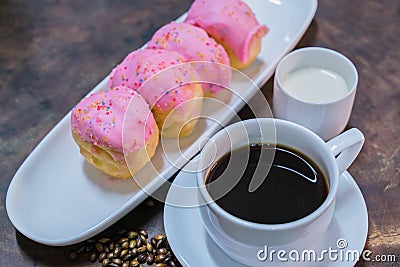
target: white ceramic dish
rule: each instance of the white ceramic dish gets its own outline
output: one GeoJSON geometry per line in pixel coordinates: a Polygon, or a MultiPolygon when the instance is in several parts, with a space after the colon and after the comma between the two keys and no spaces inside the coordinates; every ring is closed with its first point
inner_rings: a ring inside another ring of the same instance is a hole
{"type": "MultiPolygon", "coordinates": [[[[206,227],[203,223],[200,212],[200,207],[184,207],[174,206],[166,204],[164,210],[164,226],[170,245],[176,256],[183,266],[191,267],[204,266],[222,266],[239,267],[243,265],[235,261],[225,254],[213,241],[207,232],[206,227]]],[[[366,205],[362,194],[352,176],[346,171],[340,178],[337,196],[337,200],[333,218],[325,234],[318,242],[308,249],[313,250],[319,255],[322,250],[331,248],[340,251],[337,244],[338,239],[345,239],[347,243],[345,250],[353,250],[362,251],[366,240],[368,229],[368,217],[366,205]]],[[[314,266],[341,267],[354,266],[355,261],[331,261],[327,254],[323,261],[315,262],[306,262],[302,261],[298,262],[289,261],[284,263],[277,260],[264,262],[266,266],[314,266]]],[[[174,185],[196,188],[196,173],[182,172],[177,175],[174,181],[174,185]]],[[[172,203],[176,197],[179,187],[175,186],[168,192],[166,203],[172,203]]],[[[198,199],[196,194],[186,195],[186,200],[190,205],[194,205],[198,199]]],[[[292,247],[285,249],[288,252],[296,248],[292,247]]],[[[257,259],[257,255],[251,256],[257,259]]],[[[270,251],[275,248],[269,248],[270,251]]]]}
{"type": "MultiPolygon", "coordinates": [[[[102,231],[124,216],[146,198],[147,194],[155,191],[201,149],[203,139],[211,136],[230,121],[234,115],[232,112],[222,112],[205,103],[202,110],[220,119],[222,125],[206,120],[199,121],[194,133],[190,137],[180,140],[180,153],[172,149],[166,150],[169,146],[174,147],[174,141],[164,143],[164,150],[159,147],[151,163],[156,169],[156,173],[146,166],[139,174],[149,183],[142,189],[132,179],[124,180],[112,179],[88,165],[80,154],[70,132],[70,112],[63,118],[38,145],[17,171],[9,186],[6,199],[6,209],[11,222],[24,235],[33,240],[44,244],[60,246],[75,243],[86,239],[102,231]]],[[[306,0],[302,1],[292,0],[246,0],[260,22],[266,24],[271,30],[263,40],[262,51],[254,63],[244,71],[258,86],[262,86],[272,75],[279,60],[295,46],[310,24],[317,7],[317,0],[306,0]]],[[[244,102],[232,97],[227,104],[235,111],[240,110],[244,102]]],[[[256,94],[259,88],[252,86],[242,95],[246,101],[256,94]]],[[[91,91],[93,92],[107,89],[108,76],[91,91]]],[[[234,74],[231,86],[242,87],[241,78],[234,74]]],[[[182,20],[185,14],[177,20],[182,20]]]]}

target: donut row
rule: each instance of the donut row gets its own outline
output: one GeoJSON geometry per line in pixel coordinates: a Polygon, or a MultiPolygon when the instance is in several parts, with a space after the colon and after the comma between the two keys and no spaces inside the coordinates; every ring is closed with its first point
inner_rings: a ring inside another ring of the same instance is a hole
{"type": "Polygon", "coordinates": [[[262,37],[267,34],[268,28],[264,25],[260,25],[247,5],[240,0],[195,0],[188,12],[185,22],[181,23],[172,22],[160,28],[153,36],[145,48],[134,51],[127,55],[124,60],[111,71],[108,82],[109,90],[97,92],[81,100],[73,109],[71,115],[71,124],[72,136],[80,148],[80,152],[87,161],[106,174],[119,178],[128,178],[138,172],[154,155],[160,135],[171,138],[183,137],[192,133],[201,111],[203,96],[211,97],[230,84],[232,74],[229,66],[236,68],[244,68],[252,62],[260,51],[262,37]]]}

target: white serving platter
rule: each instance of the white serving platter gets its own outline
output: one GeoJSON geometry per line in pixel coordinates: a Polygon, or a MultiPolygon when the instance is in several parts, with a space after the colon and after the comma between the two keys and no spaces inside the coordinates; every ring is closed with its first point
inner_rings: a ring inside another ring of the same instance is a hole
{"type": "MultiPolygon", "coordinates": [[[[168,179],[188,162],[205,144],[204,140],[229,123],[242,106],[258,93],[259,89],[272,75],[279,60],[287,53],[293,49],[303,35],[314,17],[317,7],[317,0],[246,0],[260,22],[270,28],[268,35],[263,39],[262,50],[258,57],[244,72],[255,84],[250,83],[243,74],[234,73],[231,86],[241,96],[226,98],[222,93],[221,98],[229,109],[219,107],[210,102],[205,101],[203,107],[203,116],[210,118],[217,118],[218,122],[211,119],[200,120],[193,134],[180,140],[163,140],[163,145],[158,147],[154,158],[135,176],[146,182],[141,188],[134,179],[120,180],[105,175],[86,163],[72,137],[70,125],[70,112],[63,118],[36,147],[20,167],[11,181],[6,198],[6,207],[8,215],[15,228],[28,238],[43,244],[58,246],[73,244],[91,237],[110,226],[129,212],[144,200],[147,196],[161,187],[168,179]]],[[[106,76],[90,93],[108,89],[106,76]]],[[[184,13],[177,21],[181,21],[186,17],[184,13]]]]}

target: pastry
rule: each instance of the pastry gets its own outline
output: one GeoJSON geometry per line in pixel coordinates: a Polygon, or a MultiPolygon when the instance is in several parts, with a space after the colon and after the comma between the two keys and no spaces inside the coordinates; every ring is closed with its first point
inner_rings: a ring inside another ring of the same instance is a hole
{"type": "Polygon", "coordinates": [[[153,35],[152,39],[148,42],[147,47],[150,48],[163,49],[177,52],[183,55],[189,62],[196,61],[193,66],[199,74],[199,78],[207,83],[202,83],[202,87],[205,95],[210,97],[222,89],[229,86],[232,75],[231,71],[229,58],[224,48],[208,35],[203,29],[187,23],[180,23],[172,22],[162,27],[153,35]],[[205,61],[209,63],[202,63],[205,61]],[[220,63],[218,64],[211,64],[213,63],[220,63]]]}
{"type": "Polygon", "coordinates": [[[257,56],[261,49],[261,38],[267,34],[268,30],[267,26],[259,24],[253,13],[247,4],[240,0],[195,0],[189,10],[185,22],[189,23],[202,28],[218,42],[224,46],[230,58],[231,66],[238,69],[242,69],[248,66],[257,56]]]}
{"type": "Polygon", "coordinates": [[[130,53],[117,67],[112,70],[108,83],[110,87],[121,85],[137,90],[146,100],[149,104],[152,110],[162,136],[167,137],[183,137],[189,135],[193,130],[201,111],[202,105],[203,90],[198,81],[198,74],[187,62],[186,58],[177,52],[158,49],[141,49],[130,53]]]}
{"type": "Polygon", "coordinates": [[[80,152],[88,162],[103,172],[114,177],[121,178],[127,178],[136,173],[149,161],[154,154],[159,140],[159,132],[153,116],[147,103],[139,93],[123,86],[119,86],[107,91],[101,91],[93,94],[81,100],[73,109],[71,115],[71,125],[73,138],[79,146],[80,152]]]}

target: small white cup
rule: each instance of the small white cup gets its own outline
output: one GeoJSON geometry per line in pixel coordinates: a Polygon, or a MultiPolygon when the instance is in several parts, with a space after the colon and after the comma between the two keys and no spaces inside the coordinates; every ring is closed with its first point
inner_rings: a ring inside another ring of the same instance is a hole
{"type": "Polygon", "coordinates": [[[273,113],[276,118],[288,120],[302,125],[310,129],[316,133],[324,140],[328,140],[342,132],[349,121],[357,88],[358,78],[357,70],[353,63],[346,57],[340,53],[326,48],[316,47],[309,47],[296,50],[288,54],[278,64],[276,69],[274,81],[273,104],[273,113]],[[295,70],[304,67],[318,67],[328,69],[335,72],[343,78],[347,85],[348,89],[348,93],[341,98],[323,103],[317,103],[300,99],[289,92],[282,83],[283,79],[289,74],[295,70]]]}
{"type": "Polygon", "coordinates": [[[212,137],[206,144],[202,150],[198,164],[197,182],[199,189],[199,202],[205,204],[200,207],[200,213],[207,231],[216,244],[228,255],[237,261],[250,266],[265,266],[265,262],[260,262],[256,253],[266,245],[277,248],[300,247],[307,248],[322,236],[331,221],[334,211],[340,174],[344,172],[355,159],[362,147],[364,140],[364,136],[359,130],[354,128],[349,130],[326,143],[317,135],[305,127],[288,121],[269,118],[258,118],[235,123],[225,128],[212,137]],[[252,143],[264,143],[268,144],[275,143],[290,147],[305,154],[318,165],[328,178],[329,188],[328,196],[318,209],[310,214],[298,220],[287,223],[277,224],[263,224],[247,221],[230,214],[213,201],[206,187],[206,179],[214,163],[229,151],[240,147],[247,146],[252,143]]]}

